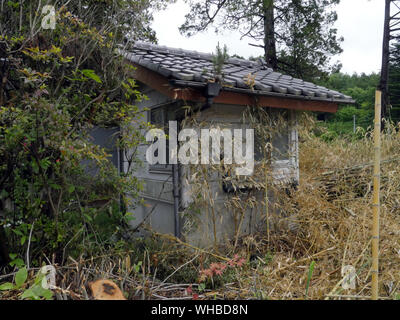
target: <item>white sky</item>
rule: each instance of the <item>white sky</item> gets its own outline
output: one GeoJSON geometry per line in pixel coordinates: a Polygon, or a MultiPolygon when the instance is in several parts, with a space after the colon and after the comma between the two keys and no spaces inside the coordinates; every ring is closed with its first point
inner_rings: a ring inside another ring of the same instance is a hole
{"type": "MultiPolygon", "coordinates": [[[[383,31],[384,9],[384,0],[341,0],[340,4],[337,8],[338,17],[337,26],[339,35],[344,37],[344,41],[342,45],[344,52],[340,55],[332,58],[341,61],[343,65],[342,72],[351,73],[355,72],[359,73],[363,72],[367,73],[380,71],[381,53],[383,31]]],[[[155,14],[153,26],[156,32],[160,45],[212,53],[214,52],[218,42],[222,47],[225,43],[229,50],[229,54],[237,54],[245,57],[263,55],[262,49],[247,45],[252,40],[247,38],[240,40],[240,34],[235,32],[222,32],[216,35],[211,27],[209,31],[198,34],[190,38],[187,38],[179,34],[178,28],[184,21],[184,17],[190,8],[181,0],[174,4],[169,6],[167,10],[155,14]]]]}

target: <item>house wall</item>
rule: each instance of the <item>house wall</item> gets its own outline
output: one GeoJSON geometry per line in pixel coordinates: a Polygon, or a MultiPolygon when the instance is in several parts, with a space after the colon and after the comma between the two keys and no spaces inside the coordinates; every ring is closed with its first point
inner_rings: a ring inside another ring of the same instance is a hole
{"type": "MultiPolygon", "coordinates": [[[[110,156],[110,160],[117,169],[121,171],[120,164],[120,156],[119,149],[117,144],[119,137],[120,130],[118,127],[106,128],[98,127],[94,127],[89,133],[89,141],[105,149],[110,156]]],[[[86,168],[86,172],[95,177],[98,173],[99,169],[95,161],[84,160],[82,163],[86,168]]]]}
{"type": "MultiPolygon", "coordinates": [[[[174,216],[173,207],[172,184],[172,172],[162,172],[150,171],[149,165],[146,161],[145,156],[148,145],[144,144],[138,147],[138,155],[143,164],[141,168],[135,172],[136,177],[140,179],[143,183],[144,189],[141,195],[146,203],[132,210],[135,214],[135,218],[131,223],[133,228],[140,224],[144,219],[158,232],[174,234],[174,216]]],[[[172,102],[172,100],[147,86],[141,86],[140,91],[146,95],[149,99],[136,104],[140,110],[147,108],[151,109],[172,102]]],[[[148,112],[144,112],[144,121],[150,121],[148,112]]],[[[127,170],[128,163],[124,158],[124,170],[127,170]]],[[[142,131],[144,136],[146,131],[142,131]]]]}
{"type": "MultiPolygon", "coordinates": [[[[137,177],[143,181],[144,189],[142,195],[145,201],[144,205],[134,209],[136,216],[131,226],[135,227],[145,219],[157,232],[174,234],[174,218],[172,186],[172,172],[164,171],[151,171],[149,166],[145,159],[145,155],[148,145],[141,145],[138,150],[143,160],[143,167],[136,173],[137,177]]],[[[211,210],[206,210],[202,208],[199,213],[182,219],[183,235],[188,242],[203,247],[213,244],[214,236],[213,232],[214,228],[211,210]]],[[[236,212],[229,212],[224,206],[225,199],[232,195],[224,193],[221,182],[214,182],[212,186],[213,194],[216,195],[214,201],[214,212],[217,218],[216,228],[217,240],[221,242],[232,238],[237,230],[240,213],[236,212]]],[[[246,107],[235,105],[214,104],[211,108],[202,111],[197,120],[207,123],[211,126],[219,124],[224,127],[243,128],[243,112],[246,107]]],[[[294,127],[290,131],[291,158],[287,161],[273,163],[275,180],[298,180],[297,133],[294,127]]],[[[259,205],[245,213],[240,229],[242,233],[247,234],[265,228],[264,217],[265,208],[259,205]]],[[[141,89],[150,98],[138,104],[139,108],[154,108],[174,101],[147,87],[141,89]]],[[[181,181],[182,187],[182,199],[181,207],[185,210],[191,203],[191,187],[186,183],[187,167],[181,166],[182,177],[181,181]]],[[[258,192],[256,196],[259,204],[264,200],[264,192],[258,192]]],[[[295,113],[291,113],[291,121],[295,122],[295,113]]],[[[274,201],[271,193],[269,201],[274,201]]],[[[145,121],[149,121],[147,112],[145,121]]]]}
{"type": "MultiPolygon", "coordinates": [[[[261,203],[265,203],[265,191],[256,191],[254,194],[257,200],[256,206],[243,212],[227,209],[225,205],[228,198],[234,196],[230,193],[224,192],[222,185],[217,176],[211,183],[211,193],[213,197],[213,208],[190,208],[194,213],[183,222],[184,228],[184,236],[188,242],[201,247],[212,245],[214,242],[214,229],[216,234],[217,242],[231,241],[239,230],[239,234],[250,234],[256,232],[266,230],[266,211],[265,206],[261,203]]],[[[204,110],[197,118],[198,123],[202,123],[206,127],[216,127],[236,129],[237,128],[250,128],[250,125],[243,125],[243,117],[246,107],[235,105],[214,104],[211,108],[204,110]]],[[[291,111],[289,115],[289,149],[290,159],[283,161],[273,161],[272,166],[273,171],[272,176],[276,183],[280,182],[284,183],[298,181],[299,177],[298,156],[298,136],[295,128],[296,120],[296,113],[291,111]]],[[[190,181],[191,172],[187,169],[183,168],[184,173],[182,199],[184,209],[191,205],[193,196],[190,184],[184,181],[190,181]]],[[[268,197],[270,204],[274,203],[274,193],[270,191],[268,197]]],[[[274,211],[273,205],[269,205],[269,211],[272,215],[274,211]]]]}

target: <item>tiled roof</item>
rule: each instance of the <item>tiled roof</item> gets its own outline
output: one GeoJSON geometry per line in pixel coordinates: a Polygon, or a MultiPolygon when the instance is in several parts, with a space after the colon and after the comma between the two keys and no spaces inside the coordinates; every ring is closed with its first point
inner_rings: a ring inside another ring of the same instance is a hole
{"type": "MultiPolygon", "coordinates": [[[[351,97],[345,95],[339,92],[276,72],[266,66],[261,59],[257,62],[235,58],[229,58],[224,65],[222,70],[224,86],[234,89],[265,95],[269,95],[290,97],[302,99],[331,101],[342,103],[354,103],[351,97]],[[253,78],[255,75],[255,81],[249,87],[249,81],[246,80],[250,74],[253,78]]],[[[209,80],[213,78],[213,55],[199,52],[173,48],[142,42],[136,42],[133,49],[128,53],[124,54],[127,59],[143,67],[147,68],[168,78],[177,80],[188,85],[197,85],[206,84],[209,80]]]]}

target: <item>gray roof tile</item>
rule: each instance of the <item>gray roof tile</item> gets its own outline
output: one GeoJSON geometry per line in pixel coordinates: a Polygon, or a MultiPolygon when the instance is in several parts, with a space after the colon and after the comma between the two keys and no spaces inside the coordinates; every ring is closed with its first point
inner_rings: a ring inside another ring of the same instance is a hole
{"type": "Polygon", "coordinates": [[[272,87],[268,85],[266,85],[258,81],[256,81],[254,86],[256,90],[266,91],[267,92],[272,91],[272,87]]]}
{"type": "MultiPolygon", "coordinates": [[[[222,71],[223,75],[223,84],[230,87],[244,89],[251,93],[258,92],[267,94],[272,91],[279,94],[307,97],[322,100],[334,100],[337,102],[352,103],[354,102],[351,98],[340,93],[293,77],[276,72],[266,66],[265,62],[261,59],[256,62],[235,58],[231,58],[226,61],[222,71]],[[255,76],[255,82],[253,87],[247,80],[248,75],[255,76]]],[[[213,79],[213,54],[166,47],[143,42],[137,42],[131,51],[123,53],[127,59],[166,77],[183,81],[188,81],[188,86],[192,82],[198,82],[202,83],[213,79]]]]}
{"type": "Polygon", "coordinates": [[[179,73],[177,73],[176,76],[178,79],[189,81],[190,81],[194,79],[194,74],[189,73],[185,73],[181,72],[179,73]]]}

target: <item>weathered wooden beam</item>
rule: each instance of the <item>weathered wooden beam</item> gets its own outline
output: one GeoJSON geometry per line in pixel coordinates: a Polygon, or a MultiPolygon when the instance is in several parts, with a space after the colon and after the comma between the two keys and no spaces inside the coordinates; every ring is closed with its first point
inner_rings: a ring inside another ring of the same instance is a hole
{"type": "MultiPolygon", "coordinates": [[[[289,109],[298,110],[313,111],[328,112],[333,113],[337,111],[339,105],[335,102],[311,100],[270,96],[256,95],[227,91],[222,88],[221,94],[213,99],[214,103],[241,105],[256,105],[262,107],[268,107],[289,109]]],[[[175,87],[169,82],[167,78],[155,72],[134,63],[129,62],[136,68],[133,74],[135,79],[158,91],[163,94],[172,99],[199,102],[204,102],[207,101],[200,89],[190,88],[175,87]]]]}
{"type": "Polygon", "coordinates": [[[133,75],[135,79],[158,91],[168,97],[172,99],[178,100],[195,101],[204,101],[206,100],[202,93],[192,88],[185,88],[173,87],[170,83],[167,78],[155,72],[145,68],[139,65],[130,62],[135,68],[133,75]]]}
{"type": "Polygon", "coordinates": [[[334,102],[322,101],[293,99],[289,98],[266,96],[260,96],[262,95],[254,96],[250,95],[241,93],[230,92],[226,91],[222,91],[220,95],[214,99],[214,102],[219,103],[229,104],[250,105],[256,105],[262,107],[268,107],[290,109],[297,110],[314,111],[329,112],[333,113],[337,111],[338,107],[338,104],[334,102]]]}

